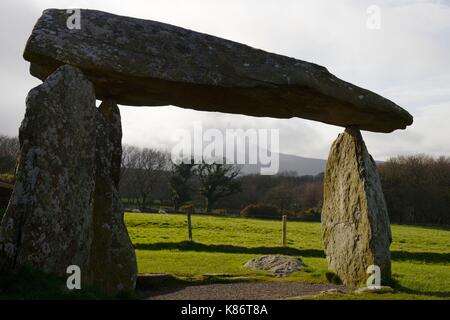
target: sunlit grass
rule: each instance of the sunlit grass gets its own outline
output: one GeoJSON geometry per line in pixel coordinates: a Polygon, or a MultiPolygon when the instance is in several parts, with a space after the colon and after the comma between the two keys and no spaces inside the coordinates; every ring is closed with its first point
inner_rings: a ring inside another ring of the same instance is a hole
{"type": "MultiPolygon", "coordinates": [[[[311,282],[326,282],[327,263],[324,257],[320,234],[320,223],[308,222],[288,222],[288,248],[281,247],[281,221],[203,216],[193,215],[193,235],[194,243],[187,243],[187,224],[185,215],[147,214],[128,213],[125,218],[128,229],[137,253],[139,273],[167,272],[180,277],[196,277],[206,274],[233,274],[261,280],[311,282]],[[285,254],[302,259],[306,266],[303,270],[295,273],[284,279],[276,279],[266,272],[249,270],[242,265],[250,259],[263,254],[285,254]]],[[[439,228],[392,225],[393,243],[391,247],[393,261],[392,270],[398,293],[375,297],[381,297],[402,299],[407,298],[436,298],[443,297],[450,298],[450,229],[439,228]]],[[[363,298],[367,295],[346,295],[326,296],[325,298],[363,298]]]]}

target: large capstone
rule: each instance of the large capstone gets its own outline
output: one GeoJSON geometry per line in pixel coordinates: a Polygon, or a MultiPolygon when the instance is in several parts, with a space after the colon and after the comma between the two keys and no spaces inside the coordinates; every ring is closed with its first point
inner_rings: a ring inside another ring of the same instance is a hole
{"type": "Polygon", "coordinates": [[[122,134],[120,112],[116,104],[112,101],[103,101],[97,114],[95,191],[94,198],[93,223],[94,234],[91,251],[90,267],[92,282],[96,287],[109,294],[116,294],[122,291],[133,291],[136,285],[137,269],[137,264],[134,250],[123,220],[123,211],[118,192],[122,149],[121,144],[122,134]]]}
{"type": "Polygon", "coordinates": [[[377,169],[376,164],[368,152],[359,130],[355,128],[347,128],[332,145],[324,177],[324,202],[321,216],[322,224],[322,235],[329,268],[339,276],[346,286],[355,287],[365,284],[368,277],[367,268],[372,265],[380,266],[382,279],[389,279],[391,274],[390,251],[391,236],[389,219],[377,169]]]}
{"type": "Polygon", "coordinates": [[[151,106],[172,105],[206,111],[215,111],[265,117],[286,118],[299,117],[341,126],[357,125],[360,129],[382,132],[387,132],[406,127],[413,122],[412,116],[396,104],[374,93],[339,79],[322,66],[288,57],[266,52],[238,43],[159,22],[120,16],[93,10],[80,10],[79,14],[73,11],[51,9],[45,10],[35,26],[25,49],[24,58],[31,62],[31,73],[43,80],[61,64],[70,64],[79,67],[94,84],[98,99],[113,98],[117,103],[126,105],[151,106]],[[68,22],[78,19],[79,24],[68,29],[68,22]]]}
{"type": "Polygon", "coordinates": [[[79,69],[66,65],[61,67],[43,83],[29,92],[26,102],[27,107],[25,117],[21,125],[19,137],[21,146],[20,159],[17,170],[17,178],[9,205],[0,225],[0,273],[5,276],[25,266],[60,275],[66,275],[67,266],[78,265],[82,270],[88,270],[92,235],[92,217],[95,169],[95,125],[96,113],[94,88],[90,81],[86,79],[79,69]]]}

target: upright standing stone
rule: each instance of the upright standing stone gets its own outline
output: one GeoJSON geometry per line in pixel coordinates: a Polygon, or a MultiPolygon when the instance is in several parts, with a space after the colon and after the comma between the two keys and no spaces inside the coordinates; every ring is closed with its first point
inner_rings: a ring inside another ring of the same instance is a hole
{"type": "Polygon", "coordinates": [[[389,279],[391,274],[390,253],[391,234],[388,214],[375,163],[367,150],[359,130],[353,127],[345,130],[332,145],[325,173],[324,190],[324,202],[322,212],[322,233],[329,269],[335,272],[342,280],[344,284],[350,287],[356,287],[365,283],[368,276],[366,272],[369,265],[376,265],[380,266],[382,278],[389,279]]]}
{"type": "Polygon", "coordinates": [[[44,83],[33,89],[28,93],[26,114],[21,126],[19,135],[21,146],[20,159],[17,170],[17,179],[9,205],[0,227],[0,274],[7,275],[25,266],[60,275],[66,275],[66,270],[69,265],[78,265],[82,271],[88,268],[92,234],[92,196],[94,191],[95,161],[95,97],[93,85],[84,76],[80,70],[72,66],[64,65],[47,78],[44,83]]]}
{"type": "Polygon", "coordinates": [[[118,193],[122,149],[121,144],[122,135],[120,113],[119,109],[113,101],[103,101],[99,108],[96,117],[97,126],[96,141],[96,166],[93,223],[94,234],[91,251],[90,268],[92,284],[107,293],[113,295],[123,291],[134,291],[137,277],[137,264],[134,250],[123,220],[123,211],[118,193]]]}

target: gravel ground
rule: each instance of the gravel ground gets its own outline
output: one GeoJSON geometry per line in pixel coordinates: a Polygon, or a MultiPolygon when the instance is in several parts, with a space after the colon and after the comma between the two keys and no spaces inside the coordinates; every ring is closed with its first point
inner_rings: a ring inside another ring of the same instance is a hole
{"type": "Polygon", "coordinates": [[[142,299],[155,300],[266,300],[283,299],[301,296],[305,296],[314,295],[332,289],[336,289],[346,291],[345,287],[328,284],[306,284],[290,282],[248,282],[240,283],[216,284],[192,286],[181,287],[163,291],[149,291],[141,292],[142,299]]]}

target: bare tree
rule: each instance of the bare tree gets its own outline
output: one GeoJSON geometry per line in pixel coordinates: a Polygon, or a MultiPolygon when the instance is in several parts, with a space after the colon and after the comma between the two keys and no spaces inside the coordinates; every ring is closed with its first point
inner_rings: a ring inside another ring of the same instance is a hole
{"type": "Polygon", "coordinates": [[[281,184],[270,189],[266,196],[266,203],[276,206],[280,210],[281,214],[284,214],[291,209],[294,203],[295,199],[294,190],[293,186],[291,186],[285,183],[281,183],[281,184]]]}
{"type": "Polygon", "coordinates": [[[168,169],[168,158],[167,154],[158,150],[147,148],[132,151],[129,155],[129,162],[132,170],[129,174],[131,182],[131,186],[134,190],[135,196],[141,210],[145,210],[148,200],[152,193],[153,189],[161,175],[165,174],[168,169]]]}
{"type": "Polygon", "coordinates": [[[383,190],[391,221],[401,223],[417,223],[450,224],[450,158],[446,157],[442,157],[436,158],[422,154],[417,155],[403,156],[393,158],[379,165],[379,169],[383,190]]]}
{"type": "Polygon", "coordinates": [[[134,163],[137,158],[136,154],[140,152],[140,150],[138,147],[130,145],[123,145],[122,148],[121,168],[120,175],[120,180],[121,180],[126,176],[128,175],[130,171],[134,168],[136,164],[134,163]]]}
{"type": "Polygon", "coordinates": [[[0,135],[0,173],[13,173],[15,169],[16,162],[19,155],[20,148],[19,143],[19,139],[16,137],[9,137],[4,135],[0,135]]]}

